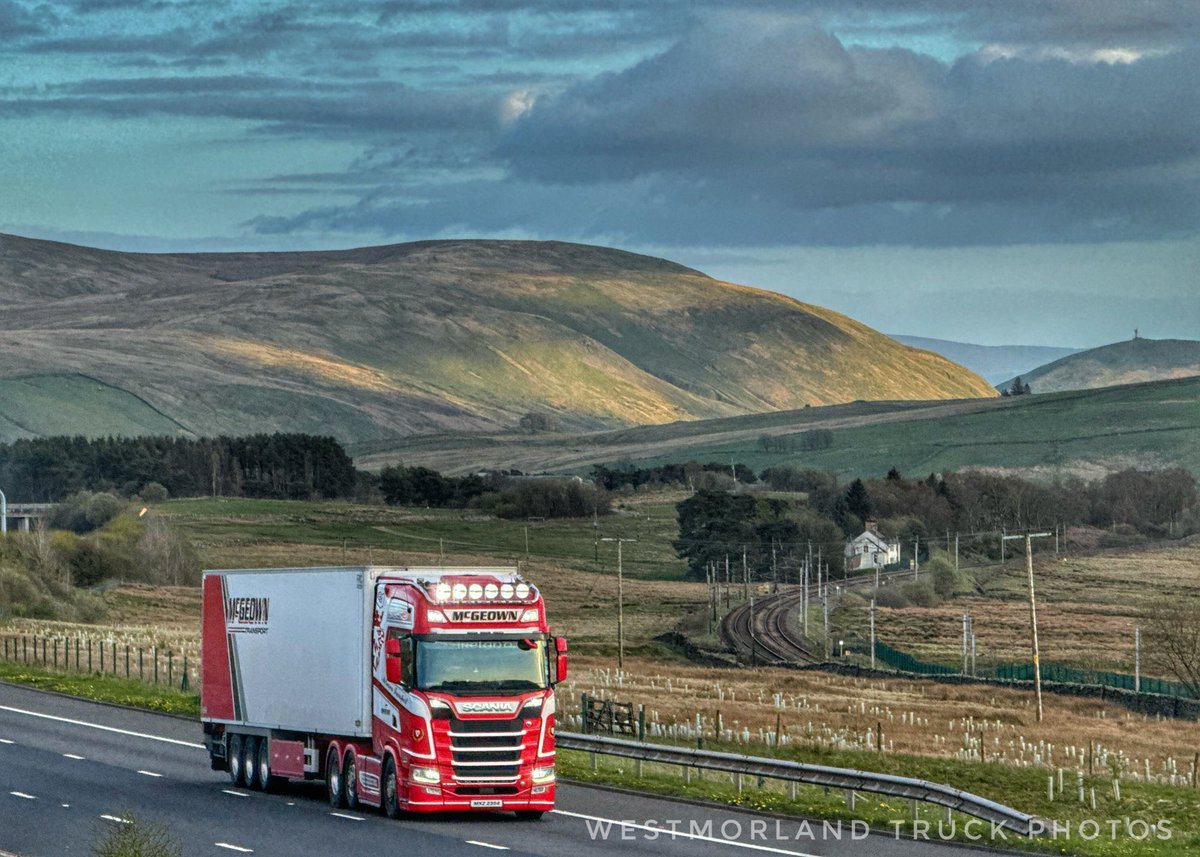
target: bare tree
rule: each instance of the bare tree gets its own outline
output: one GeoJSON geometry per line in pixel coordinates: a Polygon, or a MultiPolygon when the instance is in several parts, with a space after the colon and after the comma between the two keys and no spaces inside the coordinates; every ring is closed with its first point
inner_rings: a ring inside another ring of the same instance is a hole
{"type": "Polygon", "coordinates": [[[137,544],[135,558],[139,576],[148,582],[179,586],[197,583],[199,576],[199,562],[189,542],[161,518],[152,515],[147,518],[145,529],[137,544]]]}
{"type": "Polygon", "coordinates": [[[1146,616],[1143,635],[1146,662],[1161,673],[1172,675],[1195,696],[1200,697],[1200,599],[1190,598],[1162,598],[1146,616]]]}

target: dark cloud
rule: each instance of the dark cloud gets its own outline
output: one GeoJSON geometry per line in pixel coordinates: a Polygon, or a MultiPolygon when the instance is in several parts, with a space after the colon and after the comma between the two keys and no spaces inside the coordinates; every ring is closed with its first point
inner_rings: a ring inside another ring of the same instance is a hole
{"type": "Polygon", "coordinates": [[[497,125],[499,118],[498,99],[487,93],[421,90],[388,81],[307,81],[252,75],[119,78],[89,80],[50,88],[43,95],[20,91],[0,97],[0,106],[11,115],[64,113],[128,119],[159,115],[244,120],[259,123],[269,132],[356,139],[364,143],[374,135],[454,131],[470,134],[497,125]]]}
{"type": "Polygon", "coordinates": [[[0,0],[0,42],[44,33],[57,22],[57,18],[46,6],[28,7],[13,0],[0,0]]]}
{"type": "MultiPolygon", "coordinates": [[[[907,50],[846,49],[835,37],[810,26],[722,18],[697,28],[671,49],[622,73],[606,75],[539,102],[517,123],[498,151],[518,179],[558,185],[614,183],[652,177],[664,199],[678,207],[694,207],[705,194],[758,207],[757,222],[792,223],[796,212],[821,212],[827,226],[843,220],[841,209],[856,209],[845,229],[868,240],[928,242],[940,234],[959,241],[963,205],[988,222],[988,209],[1022,218],[1023,224],[977,234],[975,241],[1028,240],[1034,225],[1058,240],[1108,239],[1158,230],[1183,231],[1195,229],[1200,151],[1200,52],[1195,48],[1127,64],[967,58],[949,67],[907,50]]],[[[796,234],[839,244],[848,239],[811,224],[796,234]]]]}

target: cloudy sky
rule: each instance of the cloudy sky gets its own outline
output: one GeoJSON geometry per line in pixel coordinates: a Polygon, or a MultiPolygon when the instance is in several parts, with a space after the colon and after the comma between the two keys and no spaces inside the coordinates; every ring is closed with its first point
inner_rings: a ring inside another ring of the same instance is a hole
{"type": "Polygon", "coordinates": [[[1131,336],[1200,338],[1200,3],[1195,0],[570,0],[308,0],[0,0],[0,231],[131,250],[328,248],[452,236],[573,239],[664,255],[722,278],[767,287],[841,310],[885,331],[978,342],[1089,346],[1131,336]]]}

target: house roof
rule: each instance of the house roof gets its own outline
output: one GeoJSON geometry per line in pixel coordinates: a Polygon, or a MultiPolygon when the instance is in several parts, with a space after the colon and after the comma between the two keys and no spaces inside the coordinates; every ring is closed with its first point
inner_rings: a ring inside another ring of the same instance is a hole
{"type": "Polygon", "coordinates": [[[870,531],[865,531],[853,539],[851,543],[859,543],[865,541],[869,541],[878,549],[886,551],[889,547],[889,543],[877,534],[870,531]]]}

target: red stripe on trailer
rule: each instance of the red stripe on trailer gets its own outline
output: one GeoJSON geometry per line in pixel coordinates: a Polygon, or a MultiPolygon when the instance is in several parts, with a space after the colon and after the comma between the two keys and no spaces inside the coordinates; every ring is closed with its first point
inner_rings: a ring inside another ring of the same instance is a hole
{"type": "Polygon", "coordinates": [[[202,664],[201,717],[219,720],[234,720],[233,693],[226,625],[222,578],[218,575],[206,575],[203,581],[202,664]]]}

